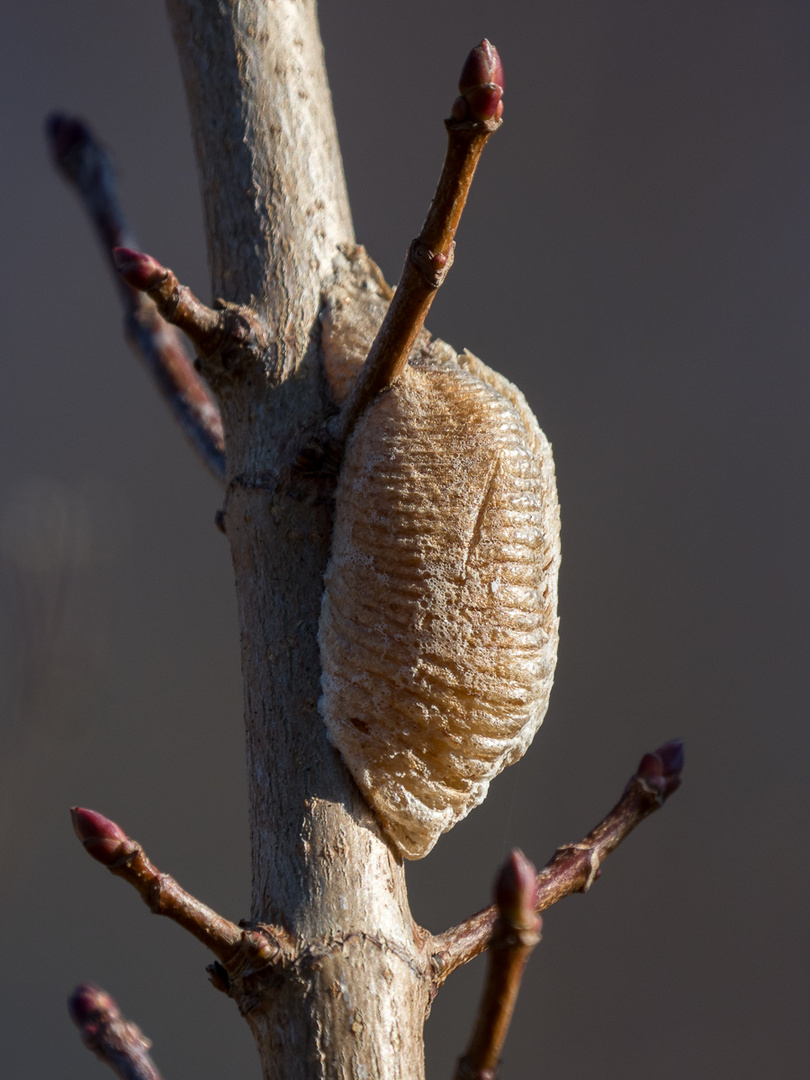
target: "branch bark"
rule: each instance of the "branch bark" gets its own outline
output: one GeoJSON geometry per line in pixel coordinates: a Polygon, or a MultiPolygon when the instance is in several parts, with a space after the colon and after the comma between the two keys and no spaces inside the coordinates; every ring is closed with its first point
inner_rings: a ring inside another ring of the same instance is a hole
{"type": "Polygon", "coordinates": [[[293,466],[306,432],[317,429],[330,408],[320,367],[318,314],[324,285],[331,278],[339,246],[354,239],[313,0],[225,3],[208,0],[168,0],[188,94],[200,170],[214,295],[251,307],[265,328],[268,345],[240,357],[226,372],[219,360],[202,364],[221,404],[228,451],[228,486],[223,520],[234,561],[242,648],[253,854],[253,924],[280,925],[296,943],[296,957],[262,994],[243,1005],[259,1046],[265,1075],[298,1078],[365,1076],[416,1080],[423,1075],[422,1028],[428,1005],[427,956],[408,907],[403,869],[328,739],[318,711],[320,668],[317,635],[322,586],[331,541],[333,478],[303,476],[293,466]]]}

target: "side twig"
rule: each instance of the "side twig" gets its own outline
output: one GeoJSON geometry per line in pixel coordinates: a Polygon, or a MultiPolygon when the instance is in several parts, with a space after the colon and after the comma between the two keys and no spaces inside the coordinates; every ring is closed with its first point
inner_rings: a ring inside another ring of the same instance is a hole
{"type": "Polygon", "coordinates": [[[207,307],[186,286],[182,286],[173,272],[163,266],[153,257],[129,247],[117,246],[112,251],[113,262],[123,281],[136,292],[145,294],[152,302],[163,319],[184,333],[192,342],[202,355],[207,357],[214,353],[221,343],[224,330],[224,313],[207,307]]]}
{"type": "MultiPolygon", "coordinates": [[[[580,842],[560,847],[537,877],[537,911],[543,911],[571,893],[587,891],[601,872],[601,863],[637,825],[661,806],[680,785],[684,759],[682,742],[675,740],[660,747],[653,753],[645,754],[619,801],[603,821],[580,842]]],[[[493,905],[477,913],[459,925],[434,938],[433,954],[437,985],[441,985],[451,972],[471,960],[490,946],[497,917],[497,908],[493,905]]]]}
{"type": "Polygon", "coordinates": [[[492,1080],[495,1075],[519,991],[524,968],[532,951],[540,939],[541,918],[537,913],[537,881],[535,868],[520,851],[514,850],[496,880],[495,893],[497,914],[489,947],[490,962],[482,999],[468,1048],[457,1064],[455,1080],[492,1080]]]}
{"type": "Polygon", "coordinates": [[[167,917],[188,931],[212,952],[228,974],[243,973],[247,967],[257,969],[268,965],[277,958],[278,949],[262,931],[245,929],[221,916],[182,889],[172,877],[159,871],[150,861],[137,843],[126,835],[118,825],[94,811],[77,807],[70,810],[75,832],[90,855],[115,875],[123,878],[135,888],[153,913],[167,917]]]}
{"type": "Polygon", "coordinates": [[[151,1043],[135,1024],[125,1018],[112,998],[97,987],[86,984],[77,986],[68,1001],[68,1006],[71,1017],[79,1029],[83,1043],[122,1080],[161,1080],[161,1076],[148,1053],[151,1043]]]}
{"type": "MultiPolygon", "coordinates": [[[[140,355],[175,417],[213,475],[223,483],[225,478],[225,449],[222,423],[218,408],[206,385],[195,370],[180,334],[160,318],[153,304],[136,289],[114,274],[124,308],[126,334],[133,348],[140,355]]],[[[77,119],[55,114],[47,122],[47,136],[54,162],[61,173],[74,187],[94,226],[103,251],[112,265],[112,250],[117,247],[134,248],[135,241],[126,220],[116,191],[113,168],[108,155],[89,128],[77,119]]]]}
{"type": "Polygon", "coordinates": [[[401,374],[433,300],[453,261],[455,235],[480,156],[488,140],[501,124],[503,84],[503,69],[496,49],[485,39],[469,55],[463,68],[459,84],[460,96],[453,105],[450,119],[445,121],[448,133],[448,147],[440,178],[421,232],[411,244],[396,291],[364,365],[338,419],[340,441],[347,438],[359,417],[373,398],[401,374]]]}
{"type": "Polygon", "coordinates": [[[204,372],[209,381],[229,372],[249,358],[255,359],[275,341],[275,336],[250,307],[218,301],[216,308],[210,308],[201,302],[188,287],[181,284],[175,274],[151,256],[132,248],[117,247],[112,250],[113,263],[126,286],[145,295],[164,322],[181,331],[195,346],[198,356],[195,366],[204,372]]]}

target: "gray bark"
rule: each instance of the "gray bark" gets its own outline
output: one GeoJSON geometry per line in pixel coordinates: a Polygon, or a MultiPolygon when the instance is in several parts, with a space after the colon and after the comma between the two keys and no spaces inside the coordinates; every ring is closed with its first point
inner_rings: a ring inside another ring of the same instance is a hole
{"type": "Polygon", "coordinates": [[[428,958],[409,911],[402,867],[328,739],[318,709],[320,670],[317,634],[323,579],[331,542],[334,481],[304,477],[291,466],[307,432],[323,420],[327,404],[320,361],[318,311],[341,244],[353,241],[353,232],[313,0],[167,0],[187,89],[201,178],[213,291],[226,300],[252,306],[272,338],[261,359],[218,374],[215,384],[226,430],[228,479],[225,525],[233,555],[241,633],[253,856],[253,921],[281,927],[291,938],[291,957],[258,992],[239,1001],[258,1042],[265,1077],[301,1080],[317,1077],[420,1078],[424,1073],[422,1029],[428,1006],[428,958]]]}

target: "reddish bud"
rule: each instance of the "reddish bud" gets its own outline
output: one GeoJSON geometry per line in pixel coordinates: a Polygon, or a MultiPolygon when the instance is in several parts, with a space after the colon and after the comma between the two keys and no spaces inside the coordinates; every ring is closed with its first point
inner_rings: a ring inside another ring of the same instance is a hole
{"type": "Polygon", "coordinates": [[[76,987],[68,1000],[68,1007],[71,1018],[78,1027],[86,1031],[106,1015],[117,1013],[118,1009],[116,1004],[110,996],[92,984],[81,984],[76,987]]]}
{"type": "Polygon", "coordinates": [[[137,846],[116,824],[97,812],[83,808],[73,807],[70,812],[75,833],[91,856],[104,865],[111,867],[124,860],[138,850],[137,846]]]}
{"type": "Polygon", "coordinates": [[[469,121],[483,122],[501,119],[503,111],[503,68],[497,51],[485,38],[468,56],[463,68],[459,84],[459,89],[462,96],[455,101],[452,108],[452,119],[458,122],[469,121]]]}
{"type": "Polygon", "coordinates": [[[536,910],[537,902],[537,873],[534,866],[519,849],[514,849],[498,874],[495,885],[495,900],[501,917],[507,922],[519,927],[529,928],[535,925],[537,918],[536,910]]]}
{"type": "Polygon", "coordinates": [[[466,60],[459,81],[459,91],[463,96],[472,90],[485,84],[494,84],[503,92],[504,87],[502,62],[496,49],[487,39],[483,39],[481,43],[472,50],[466,60]]]}
{"type": "Polygon", "coordinates": [[[657,779],[663,776],[663,763],[656,753],[647,753],[642,758],[637,771],[638,775],[647,780],[657,779]]]}
{"type": "Polygon", "coordinates": [[[112,253],[113,261],[120,274],[129,285],[140,291],[146,291],[166,275],[166,269],[155,259],[148,255],[130,248],[116,247],[112,253]]]}
{"type": "Polygon", "coordinates": [[[684,748],[681,740],[673,740],[658,748],[655,752],[644,755],[637,770],[637,777],[658,792],[663,800],[673,793],[681,784],[681,774],[684,764],[684,748]]]}
{"type": "Polygon", "coordinates": [[[678,774],[683,770],[684,764],[684,746],[682,740],[677,739],[664,744],[654,752],[662,762],[664,770],[664,775],[669,777],[678,774]]]}
{"type": "Polygon", "coordinates": [[[479,86],[463,97],[467,104],[471,119],[480,121],[499,120],[503,114],[502,90],[494,85],[479,86]]]}

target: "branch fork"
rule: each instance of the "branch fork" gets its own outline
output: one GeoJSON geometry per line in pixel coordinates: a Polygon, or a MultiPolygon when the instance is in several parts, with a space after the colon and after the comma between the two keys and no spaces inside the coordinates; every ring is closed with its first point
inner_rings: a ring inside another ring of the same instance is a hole
{"type": "Polygon", "coordinates": [[[222,969],[229,976],[244,978],[249,973],[254,973],[274,963],[280,955],[281,947],[271,928],[253,929],[240,926],[224,918],[185,891],[170,875],[160,872],[150,861],[138,843],[129,837],[118,825],[97,812],[85,808],[73,807],[71,816],[75,833],[89,854],[115,875],[121,877],[133,886],[153,913],[167,917],[188,931],[213,953],[222,969]]]}
{"type": "Polygon", "coordinates": [[[216,308],[210,308],[201,302],[188,287],[181,284],[175,274],[151,256],[131,248],[117,247],[112,252],[113,262],[121,277],[131,288],[148,296],[165,322],[176,327],[191,341],[198,353],[195,368],[203,372],[214,383],[219,373],[232,373],[242,363],[259,358],[267,349],[273,338],[250,307],[219,300],[216,308]]]}
{"type": "MultiPolygon", "coordinates": [[[[48,139],[59,171],[75,186],[123,283],[130,337],[149,365],[177,417],[217,478],[225,478],[224,437],[218,407],[191,366],[171,328],[175,328],[187,336],[200,354],[194,367],[214,384],[245,362],[264,357],[276,338],[249,307],[219,301],[216,308],[206,307],[168,268],[135,248],[118,199],[111,159],[87,126],[74,118],[56,115],[48,121],[48,139]],[[141,296],[150,298],[167,326],[146,317],[141,296]]],[[[459,82],[459,94],[446,121],[449,148],[428,214],[419,236],[411,243],[397,290],[349,398],[321,441],[327,444],[323,453],[309,445],[302,451],[300,472],[336,471],[344,442],[370,401],[400,376],[432,301],[453,263],[456,232],[483,146],[502,123],[503,68],[496,49],[485,39],[467,56],[459,82]]]]}
{"type": "Polygon", "coordinates": [[[332,434],[341,445],[347,439],[357,421],[371,401],[402,374],[415,341],[435,296],[453,262],[455,247],[455,236],[479,159],[488,140],[501,124],[503,83],[503,69],[497,50],[485,39],[469,55],[464,65],[459,84],[460,97],[454,103],[451,117],[445,122],[448,134],[447,152],[437,187],[420,234],[411,243],[397,288],[362,369],[333,427],[332,434]]]}
{"type": "MultiPolygon", "coordinates": [[[[605,818],[581,842],[560,846],[537,877],[536,911],[541,912],[571,893],[586,892],[600,875],[602,862],[645,818],[658,809],[680,787],[684,758],[683,743],[674,739],[644,756],[619,801],[605,818]]],[[[498,907],[494,904],[433,939],[433,956],[436,990],[454,970],[468,962],[491,945],[498,916],[498,907]]]]}
{"type": "MultiPolygon", "coordinates": [[[[644,818],[661,807],[680,785],[684,759],[682,742],[675,739],[643,757],[617,805],[581,842],[560,846],[540,874],[518,850],[513,852],[496,881],[494,904],[437,937],[421,932],[432,971],[431,1001],[450,973],[489,948],[490,964],[481,1004],[468,1048],[458,1063],[454,1080],[493,1080],[528,957],[540,939],[540,912],[571,893],[587,891],[601,872],[600,864],[644,818]]],[[[312,950],[304,949],[280,928],[262,924],[254,927],[232,923],[184,891],[172,877],[156,869],[139,845],[116,824],[95,811],[74,807],[71,812],[74,829],[89,855],[134,886],[153,913],[164,915],[193,934],[217,957],[207,969],[214,987],[238,1000],[242,1013],[251,1012],[267,989],[267,976],[285,966],[306,961],[312,950]]]]}

